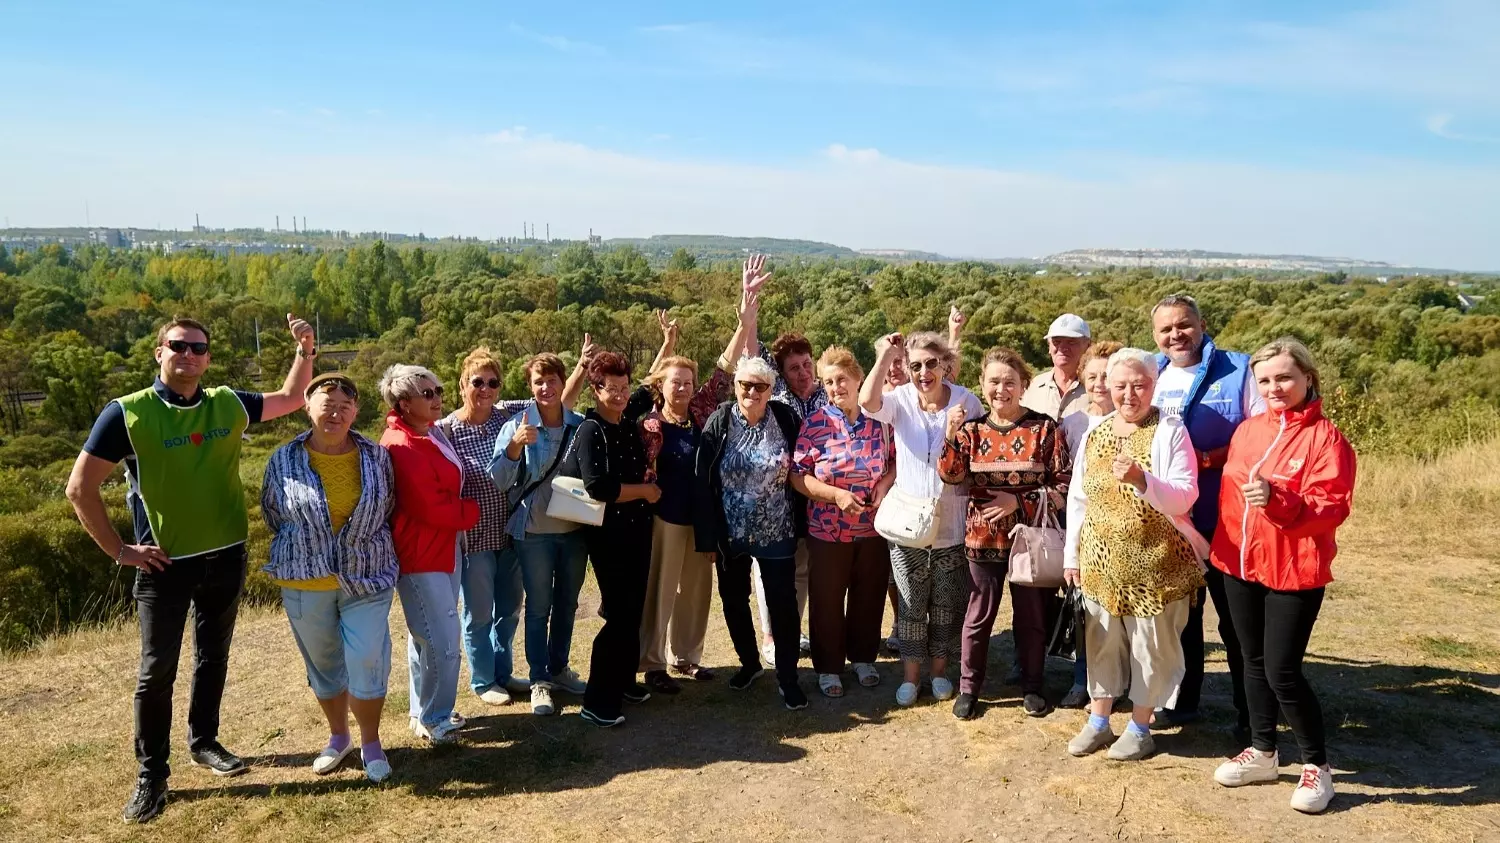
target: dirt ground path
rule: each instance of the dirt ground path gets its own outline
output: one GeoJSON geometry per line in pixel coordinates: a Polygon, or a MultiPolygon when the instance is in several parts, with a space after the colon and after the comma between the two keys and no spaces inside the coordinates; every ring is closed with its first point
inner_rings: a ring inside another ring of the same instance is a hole
{"type": "MultiPolygon", "coordinates": [[[[1081,724],[1082,713],[1062,710],[1040,720],[1023,717],[1014,688],[999,685],[1011,655],[1007,630],[995,646],[983,718],[963,723],[927,696],[909,710],[894,705],[898,663],[882,660],[883,684],[870,691],[851,682],[843,701],[814,697],[806,712],[785,712],[768,677],[746,693],[732,692],[721,678],[629,709],[624,727],[599,731],[576,718],[577,701],[563,696],[562,716],[536,719],[521,705],[488,709],[465,690],[459,700],[471,723],[460,746],[421,747],[404,728],[406,701],[399,607],[392,615],[397,654],[384,737],[396,774],[386,787],[370,786],[355,768],[319,778],[306,767],[326,736],[283,615],[273,610],[246,611],[237,634],[221,738],[254,764],[245,776],[219,781],[184,763],[186,672],[179,683],[171,803],[162,818],[143,828],[126,827],[117,818],[132,778],[130,703],[137,652],[133,627],[78,634],[0,667],[0,840],[208,840],[264,841],[361,839],[688,840],[1036,840],[1437,841],[1500,840],[1500,590],[1500,552],[1473,552],[1474,538],[1407,535],[1381,523],[1351,530],[1314,642],[1310,678],[1323,695],[1339,796],[1326,816],[1302,817],[1286,807],[1297,769],[1287,764],[1279,783],[1230,791],[1211,782],[1219,759],[1236,751],[1227,734],[1227,681],[1220,652],[1211,652],[1206,723],[1158,733],[1158,755],[1134,764],[1068,757],[1064,745],[1081,724]],[[1412,576],[1407,551],[1417,542],[1431,555],[1424,574],[1412,576]]],[[[582,668],[598,621],[586,600],[575,639],[573,664],[582,668]]],[[[727,666],[733,655],[715,607],[707,662],[727,666]]],[[[1051,664],[1051,687],[1066,688],[1068,665],[1051,664]]],[[[815,688],[804,661],[804,687],[815,688]]]]}

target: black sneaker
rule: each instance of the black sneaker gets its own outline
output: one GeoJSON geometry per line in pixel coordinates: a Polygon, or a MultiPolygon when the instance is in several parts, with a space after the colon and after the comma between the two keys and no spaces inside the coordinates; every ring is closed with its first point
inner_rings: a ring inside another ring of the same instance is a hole
{"type": "Polygon", "coordinates": [[[145,823],[155,818],[165,808],[168,788],[166,779],[138,778],[134,790],[123,811],[122,818],[125,823],[145,823]]]}
{"type": "Polygon", "coordinates": [[[591,711],[587,708],[583,708],[580,712],[580,717],[587,722],[597,726],[607,728],[616,726],[625,722],[624,715],[616,715],[612,717],[597,714],[591,711]]]}
{"type": "Polygon", "coordinates": [[[654,670],[646,672],[644,684],[651,690],[669,695],[678,694],[681,690],[681,684],[671,677],[666,670],[654,670]]]}
{"type": "Polygon", "coordinates": [[[1023,697],[1023,707],[1026,715],[1033,717],[1044,717],[1052,711],[1052,707],[1041,694],[1029,693],[1023,697]]]}
{"type": "Polygon", "coordinates": [[[205,767],[216,776],[231,777],[247,772],[247,768],[242,759],[225,749],[222,745],[215,741],[201,749],[190,751],[190,761],[194,766],[205,767]]]}
{"type": "Polygon", "coordinates": [[[1152,724],[1154,728],[1162,729],[1180,727],[1197,721],[1202,718],[1201,711],[1195,709],[1184,711],[1173,709],[1161,708],[1155,710],[1152,724]]]}
{"type": "Polygon", "coordinates": [[[729,680],[728,684],[731,689],[742,691],[747,689],[766,671],[758,665],[753,667],[747,666],[741,667],[739,671],[729,680]]]}
{"type": "Polygon", "coordinates": [[[633,683],[623,691],[622,697],[625,701],[634,704],[644,703],[650,699],[651,695],[650,690],[646,686],[639,683],[633,683]]]}
{"type": "Polygon", "coordinates": [[[793,684],[794,685],[780,687],[779,691],[783,699],[786,709],[794,711],[804,709],[808,706],[808,698],[799,685],[793,684]]]}
{"type": "Polygon", "coordinates": [[[956,697],[951,711],[955,717],[962,720],[971,720],[978,716],[979,710],[979,705],[975,695],[968,693],[961,693],[956,697]]]}
{"type": "Polygon", "coordinates": [[[1086,688],[1079,686],[1073,686],[1064,696],[1057,706],[1067,709],[1080,709],[1084,708],[1090,704],[1091,700],[1086,688]]]}

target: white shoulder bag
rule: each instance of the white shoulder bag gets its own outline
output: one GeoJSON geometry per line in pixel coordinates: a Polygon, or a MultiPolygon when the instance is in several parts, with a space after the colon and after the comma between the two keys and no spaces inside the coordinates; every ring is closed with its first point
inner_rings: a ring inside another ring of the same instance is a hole
{"type": "MultiPolygon", "coordinates": [[[[876,532],[891,542],[904,547],[917,548],[930,548],[936,539],[939,523],[938,516],[940,498],[912,495],[893,485],[888,491],[877,510],[874,525],[876,532]]],[[[889,425],[882,423],[883,435],[890,436],[889,425]]]]}
{"type": "MultiPolygon", "coordinates": [[[[550,482],[552,493],[546,513],[549,517],[571,522],[594,526],[601,526],[604,519],[606,504],[596,500],[589,496],[581,478],[561,476],[554,476],[550,482]]],[[[581,426],[580,433],[574,436],[570,445],[574,448],[581,435],[581,426]]]]}

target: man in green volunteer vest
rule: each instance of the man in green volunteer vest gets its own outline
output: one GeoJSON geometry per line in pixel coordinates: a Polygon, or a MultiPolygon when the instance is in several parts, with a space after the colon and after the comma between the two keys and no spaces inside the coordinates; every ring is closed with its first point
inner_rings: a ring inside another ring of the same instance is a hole
{"type": "Polygon", "coordinates": [[[189,609],[193,612],[194,670],[188,719],[188,744],[192,763],[224,777],[245,772],[245,763],[218,743],[219,711],[239,599],[246,578],[247,509],[239,473],[242,436],[248,425],[286,415],[302,407],[317,350],[311,325],[288,314],[288,324],[299,350],[280,392],[258,393],[199,385],[210,361],[208,328],[191,319],[175,318],[159,329],[155,354],[161,370],[152,386],[110,402],[99,416],[68,478],[67,495],[84,527],[116,564],[137,569],[134,592],[142,639],[141,663],[134,697],[135,749],[139,767],[137,782],[122,816],[128,822],[146,822],[160,813],[166,802],[173,688],[189,609]],[[114,528],[99,489],[120,462],[126,463],[127,503],[134,523],[135,543],[127,543],[114,528]]]}

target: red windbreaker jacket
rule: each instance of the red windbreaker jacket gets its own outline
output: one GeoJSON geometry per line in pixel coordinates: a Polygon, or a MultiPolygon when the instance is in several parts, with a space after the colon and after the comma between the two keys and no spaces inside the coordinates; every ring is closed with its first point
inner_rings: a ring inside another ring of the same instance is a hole
{"type": "Polygon", "coordinates": [[[1323,415],[1320,398],[1295,411],[1280,413],[1270,411],[1245,421],[1237,429],[1230,443],[1219,500],[1219,519],[1211,550],[1210,564],[1229,575],[1277,590],[1306,590],[1324,586],[1332,581],[1331,562],[1337,551],[1335,531],[1349,515],[1357,465],[1353,449],[1335,425],[1323,415]],[[1265,478],[1271,485],[1271,499],[1264,508],[1246,507],[1242,487],[1253,474],[1265,478]]]}
{"type": "Polygon", "coordinates": [[[462,472],[454,462],[447,458],[430,436],[415,433],[393,410],[386,416],[387,428],[379,441],[390,453],[395,479],[395,508],[390,522],[401,574],[424,573],[450,573],[455,569],[458,534],[475,526],[480,518],[478,502],[461,497],[462,472]]]}

